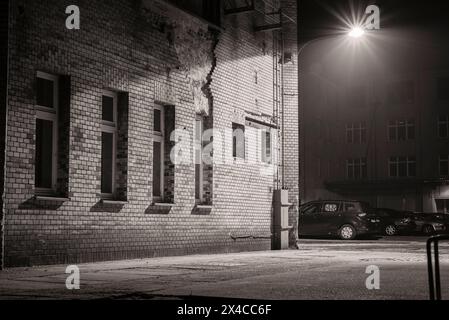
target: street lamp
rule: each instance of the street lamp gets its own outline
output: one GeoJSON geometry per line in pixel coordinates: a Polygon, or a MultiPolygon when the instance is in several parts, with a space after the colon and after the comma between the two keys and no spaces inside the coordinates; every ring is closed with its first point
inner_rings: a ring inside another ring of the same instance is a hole
{"type": "Polygon", "coordinates": [[[358,38],[362,37],[365,33],[364,29],[360,27],[353,27],[347,35],[353,38],[358,38]]]}
{"type": "MultiPolygon", "coordinates": [[[[300,77],[301,69],[300,58],[305,48],[316,42],[326,39],[338,37],[341,34],[335,34],[329,35],[321,36],[311,39],[301,45],[298,50],[298,114],[298,122],[301,115],[301,84],[300,77]]],[[[349,30],[347,30],[347,36],[356,40],[358,40],[363,37],[366,33],[363,27],[358,26],[354,26],[349,30]]],[[[302,186],[302,192],[304,192],[305,187],[306,183],[305,172],[305,166],[302,166],[299,171],[298,191],[300,194],[302,186]],[[304,175],[303,182],[304,180],[303,186],[301,183],[301,174],[304,175]]],[[[302,124],[298,123],[298,132],[299,146],[298,151],[299,155],[298,159],[299,163],[304,163],[305,159],[301,159],[302,140],[301,137],[301,125],[302,124]]],[[[299,208],[298,211],[298,215],[296,223],[297,224],[297,228],[296,232],[298,232],[299,214],[299,208]]],[[[299,194],[298,199],[298,209],[301,204],[301,199],[299,194]]],[[[296,241],[298,241],[298,234],[296,234],[296,241]]],[[[305,154],[305,148],[304,151],[305,154]]],[[[298,242],[297,245],[298,248],[298,242]]]]}

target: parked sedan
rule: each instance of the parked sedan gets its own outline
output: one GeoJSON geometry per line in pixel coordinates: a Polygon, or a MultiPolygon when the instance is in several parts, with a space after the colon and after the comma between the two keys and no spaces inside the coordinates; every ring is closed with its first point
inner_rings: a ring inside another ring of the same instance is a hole
{"type": "Polygon", "coordinates": [[[384,234],[389,236],[393,236],[399,234],[405,233],[409,233],[415,230],[416,226],[414,222],[412,213],[408,212],[385,208],[375,208],[376,216],[380,219],[381,223],[381,229],[384,234]]]}
{"type": "Polygon", "coordinates": [[[428,213],[414,213],[413,218],[415,225],[415,231],[427,235],[431,235],[437,233],[444,233],[446,230],[446,222],[445,218],[442,214],[428,213]]]}

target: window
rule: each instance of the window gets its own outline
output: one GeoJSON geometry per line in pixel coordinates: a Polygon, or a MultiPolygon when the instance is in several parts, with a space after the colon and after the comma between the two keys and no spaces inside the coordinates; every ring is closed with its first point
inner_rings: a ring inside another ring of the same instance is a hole
{"type": "Polygon", "coordinates": [[[438,127],[439,137],[442,138],[449,138],[449,115],[445,115],[447,116],[440,116],[438,122],[438,127]]]}
{"type": "Polygon", "coordinates": [[[439,170],[440,176],[449,176],[449,155],[440,155],[439,160],[439,170]]]}
{"type": "Polygon", "coordinates": [[[414,101],[414,83],[411,81],[402,81],[391,84],[388,90],[388,94],[389,100],[391,103],[402,104],[406,104],[413,103],[414,101]]]}
{"type": "Polygon", "coordinates": [[[346,137],[347,143],[356,144],[366,143],[367,131],[365,122],[360,122],[362,123],[352,123],[347,125],[346,128],[346,137]]]}
{"type": "Polygon", "coordinates": [[[115,192],[116,186],[116,176],[117,146],[117,134],[118,130],[117,117],[117,99],[118,101],[117,93],[109,91],[104,91],[102,98],[102,111],[101,134],[101,193],[103,198],[112,198],[115,192]]]}
{"type": "Polygon", "coordinates": [[[245,128],[244,126],[239,124],[234,123],[232,124],[233,138],[233,156],[234,158],[238,158],[245,159],[245,128]]]}
{"type": "Polygon", "coordinates": [[[271,164],[272,162],[272,148],[271,144],[272,139],[270,130],[262,130],[262,134],[261,139],[262,139],[261,144],[261,158],[263,163],[271,164]]]}
{"type": "Polygon", "coordinates": [[[389,161],[389,176],[392,177],[415,177],[416,175],[416,158],[414,157],[391,157],[389,161]]]}
{"type": "Polygon", "coordinates": [[[366,158],[361,158],[357,159],[351,159],[347,160],[347,178],[350,179],[355,179],[355,180],[359,179],[363,179],[367,178],[367,165],[366,158]]]}
{"type": "Polygon", "coordinates": [[[439,100],[449,100],[449,77],[442,77],[438,79],[437,90],[437,95],[439,100]]]}
{"type": "Polygon", "coordinates": [[[59,97],[58,93],[59,89],[59,81],[57,76],[44,73],[38,71],[36,79],[36,120],[35,127],[36,131],[35,146],[35,184],[36,192],[40,194],[54,194],[57,190],[58,147],[58,131],[59,97]]]}
{"type": "Polygon", "coordinates": [[[334,202],[332,203],[324,203],[324,212],[337,212],[339,209],[339,203],[334,202]]]}
{"type": "Polygon", "coordinates": [[[405,120],[401,121],[395,120],[397,121],[390,121],[388,127],[389,140],[392,141],[400,141],[411,140],[415,139],[415,121],[413,120],[405,120]]]}
{"type": "Polygon", "coordinates": [[[204,201],[203,200],[203,168],[202,149],[203,125],[203,117],[197,116],[195,123],[195,199],[200,202],[204,201]]]}
{"type": "Polygon", "coordinates": [[[162,200],[164,196],[164,174],[165,170],[164,165],[164,151],[165,147],[164,136],[165,130],[164,126],[165,122],[165,118],[164,107],[159,105],[155,105],[153,113],[154,118],[153,137],[153,197],[157,200],[162,200]]]}
{"type": "Polygon", "coordinates": [[[305,207],[301,209],[301,212],[304,214],[311,214],[320,212],[321,207],[320,203],[315,203],[307,205],[305,207]]]}

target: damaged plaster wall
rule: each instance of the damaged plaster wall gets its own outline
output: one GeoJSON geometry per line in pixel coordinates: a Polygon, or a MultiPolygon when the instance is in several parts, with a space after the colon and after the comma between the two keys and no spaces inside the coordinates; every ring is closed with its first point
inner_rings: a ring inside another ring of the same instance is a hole
{"type": "Polygon", "coordinates": [[[210,30],[208,24],[198,19],[193,19],[180,9],[174,8],[159,1],[145,1],[141,4],[145,15],[152,18],[164,16],[164,20],[161,27],[165,32],[170,45],[174,47],[179,64],[178,66],[171,66],[167,69],[175,68],[185,74],[190,90],[196,113],[202,115],[207,116],[211,115],[210,109],[212,96],[209,89],[209,85],[211,81],[211,74],[213,71],[215,62],[214,49],[216,45],[217,39],[216,35],[210,30]],[[183,15],[187,16],[183,20],[183,15]]]}
{"type": "Polygon", "coordinates": [[[182,20],[173,24],[174,36],[174,46],[181,66],[181,70],[184,71],[188,80],[192,94],[195,108],[197,114],[208,116],[210,115],[209,105],[209,98],[206,94],[207,90],[204,90],[209,83],[209,75],[213,69],[214,57],[213,51],[214,49],[214,37],[212,33],[207,30],[207,25],[203,24],[198,24],[194,22],[186,20],[182,20]]]}

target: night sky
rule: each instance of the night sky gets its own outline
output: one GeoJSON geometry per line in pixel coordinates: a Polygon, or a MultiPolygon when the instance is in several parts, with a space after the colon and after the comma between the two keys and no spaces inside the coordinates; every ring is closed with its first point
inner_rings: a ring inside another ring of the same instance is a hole
{"type": "Polygon", "coordinates": [[[299,7],[300,35],[302,39],[319,36],[330,32],[338,26],[342,26],[342,24],[332,11],[348,15],[351,11],[351,7],[356,11],[363,12],[366,7],[370,4],[375,4],[379,6],[381,10],[381,28],[402,28],[406,27],[415,28],[431,28],[439,32],[444,33],[449,31],[449,1],[445,0],[428,0],[424,1],[402,0],[379,0],[375,1],[361,0],[299,0],[299,7]]]}

